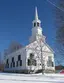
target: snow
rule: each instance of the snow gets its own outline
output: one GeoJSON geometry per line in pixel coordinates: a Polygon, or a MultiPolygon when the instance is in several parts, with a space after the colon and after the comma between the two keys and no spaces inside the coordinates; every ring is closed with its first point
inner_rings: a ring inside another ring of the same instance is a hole
{"type": "Polygon", "coordinates": [[[39,74],[20,74],[6,73],[0,73],[0,83],[64,83],[64,75],[62,74],[43,74],[45,75],[39,74]]]}

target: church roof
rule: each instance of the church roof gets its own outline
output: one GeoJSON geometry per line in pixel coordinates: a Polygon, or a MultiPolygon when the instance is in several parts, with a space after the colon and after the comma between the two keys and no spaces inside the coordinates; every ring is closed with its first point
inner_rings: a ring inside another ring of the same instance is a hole
{"type": "MultiPolygon", "coordinates": [[[[26,47],[31,48],[33,48],[31,46],[37,47],[35,46],[37,46],[36,42],[37,43],[39,42],[35,41],[31,43],[26,46],[26,47]]],[[[46,43],[42,42],[43,43],[47,46],[50,51],[50,52],[54,53],[54,52],[50,46],[45,42],[46,43]]]]}
{"type": "Polygon", "coordinates": [[[54,53],[53,49],[45,42],[46,46],[54,53]]]}

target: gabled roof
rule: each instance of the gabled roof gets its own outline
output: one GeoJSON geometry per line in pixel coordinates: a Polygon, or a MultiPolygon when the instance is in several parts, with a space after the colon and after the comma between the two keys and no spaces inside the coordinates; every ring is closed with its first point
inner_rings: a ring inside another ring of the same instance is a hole
{"type": "Polygon", "coordinates": [[[54,53],[54,52],[50,46],[45,42],[46,46],[54,53]]]}
{"type": "MultiPolygon", "coordinates": [[[[54,52],[49,45],[45,42],[46,43],[43,42],[53,54],[54,52]]],[[[37,43],[37,41],[35,41],[31,43],[26,46],[27,47],[31,45],[35,45],[33,44],[37,43]]]]}

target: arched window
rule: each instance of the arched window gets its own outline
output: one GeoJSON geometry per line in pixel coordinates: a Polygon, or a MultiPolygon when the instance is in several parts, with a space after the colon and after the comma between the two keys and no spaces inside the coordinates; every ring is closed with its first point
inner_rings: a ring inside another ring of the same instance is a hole
{"type": "Polygon", "coordinates": [[[40,25],[40,23],[39,22],[35,22],[34,25],[35,28],[36,26],[39,27],[40,25]]]}
{"type": "Polygon", "coordinates": [[[36,27],[36,23],[34,23],[34,27],[36,27]]]}
{"type": "Polygon", "coordinates": [[[37,21],[37,25],[39,28],[39,23],[37,21]]]}

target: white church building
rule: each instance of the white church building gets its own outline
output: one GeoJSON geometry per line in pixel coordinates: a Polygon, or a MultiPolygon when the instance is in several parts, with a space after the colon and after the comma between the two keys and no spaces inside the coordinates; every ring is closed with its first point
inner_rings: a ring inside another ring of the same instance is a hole
{"type": "Polygon", "coordinates": [[[32,34],[29,40],[30,43],[24,47],[23,47],[19,44],[15,43],[17,44],[13,43],[12,46],[11,44],[8,50],[5,50],[4,56],[4,60],[5,66],[4,71],[9,72],[15,72],[28,73],[32,72],[34,73],[38,72],[49,73],[54,73],[55,71],[55,66],[54,57],[54,53],[52,49],[50,47],[46,42],[45,38],[46,38],[42,33],[41,22],[38,17],[37,7],[36,9],[35,7],[35,18],[32,23],[33,23],[32,34]]]}

